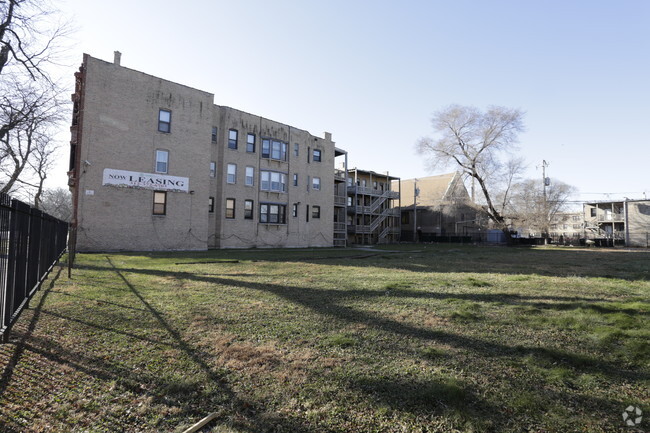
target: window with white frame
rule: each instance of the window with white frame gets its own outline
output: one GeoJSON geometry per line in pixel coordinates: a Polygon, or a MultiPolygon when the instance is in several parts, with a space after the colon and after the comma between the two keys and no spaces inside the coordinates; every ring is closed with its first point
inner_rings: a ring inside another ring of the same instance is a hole
{"type": "Polygon", "coordinates": [[[260,189],[264,191],[279,192],[286,192],[286,174],[278,172],[266,171],[261,171],[260,189]]]}
{"type": "Polygon", "coordinates": [[[249,186],[253,186],[254,184],[254,167],[247,166],[246,168],[245,177],[245,185],[249,186]]]}
{"type": "Polygon", "coordinates": [[[292,217],[297,217],[298,215],[298,204],[296,203],[295,202],[292,206],[292,217]]]}
{"type": "Polygon", "coordinates": [[[293,174],[293,186],[298,186],[298,174],[293,174]]]}
{"type": "Polygon", "coordinates": [[[320,219],[320,210],[321,210],[319,205],[316,205],[312,206],[312,218],[315,219],[320,219]]]}
{"type": "Polygon", "coordinates": [[[318,177],[313,177],[312,180],[312,188],[315,190],[320,190],[320,178],[318,177]]]}
{"type": "Polygon", "coordinates": [[[168,173],[168,166],[169,152],[165,150],[156,150],[156,156],[155,173],[168,173]]]}
{"type": "Polygon", "coordinates": [[[211,161],[210,164],[210,177],[216,177],[216,163],[215,161],[211,161]]]}
{"type": "Polygon", "coordinates": [[[235,184],[236,182],[236,174],[237,168],[236,164],[228,164],[227,167],[227,183],[231,184],[235,184]]]}
{"type": "Polygon", "coordinates": [[[281,204],[265,203],[261,203],[260,206],[260,223],[273,224],[286,224],[286,205],[281,204]]]}
{"type": "Polygon", "coordinates": [[[214,211],[214,197],[209,197],[208,210],[209,213],[213,213],[214,211]]]}

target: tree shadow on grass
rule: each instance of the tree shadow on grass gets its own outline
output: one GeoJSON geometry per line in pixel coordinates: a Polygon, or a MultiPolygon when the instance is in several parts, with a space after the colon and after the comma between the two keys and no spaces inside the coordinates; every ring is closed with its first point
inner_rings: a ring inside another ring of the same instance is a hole
{"type": "MultiPolygon", "coordinates": [[[[590,372],[595,372],[612,377],[636,380],[641,379],[648,379],[650,375],[642,372],[623,369],[617,364],[583,355],[575,354],[558,349],[535,346],[510,345],[484,340],[440,330],[421,328],[343,305],[343,301],[356,298],[369,298],[386,296],[384,291],[370,290],[343,290],[321,289],[245,281],[236,279],[200,275],[184,272],[173,272],[145,269],[123,268],[121,272],[168,276],[224,286],[234,286],[273,294],[290,302],[307,308],[324,317],[367,326],[402,336],[443,343],[462,349],[469,349],[483,356],[494,357],[523,357],[531,354],[543,358],[551,358],[556,362],[590,372]]],[[[494,302],[509,302],[516,305],[539,305],[539,299],[560,300],[564,297],[527,296],[512,294],[475,294],[439,293],[400,289],[398,296],[407,297],[427,297],[437,299],[455,299],[460,297],[477,301],[494,302]]],[[[576,308],[584,308],[584,303],[574,303],[575,297],[568,297],[572,302],[564,303],[543,304],[552,308],[567,309],[569,305],[576,308]]],[[[584,298],[583,301],[598,300],[602,305],[603,301],[596,298],[584,298]]],[[[95,269],[103,269],[109,270],[113,268],[91,267],[95,269]]]]}
{"type": "MultiPolygon", "coordinates": [[[[140,302],[146,314],[152,316],[159,325],[170,337],[168,343],[155,340],[109,327],[96,326],[89,320],[81,320],[45,310],[44,305],[62,269],[43,292],[27,327],[22,324],[15,328],[17,340],[3,371],[0,383],[0,398],[4,397],[11,383],[13,393],[23,383],[33,391],[38,388],[32,398],[45,398],[46,389],[57,389],[65,395],[79,392],[74,383],[68,384],[60,375],[60,368],[69,369],[94,378],[103,383],[102,387],[115,386],[122,390],[117,396],[127,392],[138,398],[147,396],[153,405],[160,405],[176,409],[173,419],[184,420],[190,424],[213,412],[219,412],[220,416],[208,426],[221,422],[241,432],[276,431],[309,432],[312,428],[295,420],[268,413],[262,405],[233,391],[223,373],[210,366],[205,355],[193,347],[180,333],[139,291],[108,258],[109,263],[122,282],[140,302]],[[158,345],[163,344],[174,348],[191,360],[199,375],[194,379],[175,379],[157,376],[154,371],[136,369],[114,357],[88,355],[81,347],[74,351],[57,343],[56,337],[36,335],[35,331],[43,314],[62,320],[71,321],[79,326],[92,327],[106,334],[118,333],[132,340],[158,345]],[[32,365],[33,359],[42,359],[37,370],[32,365]],[[34,376],[29,378],[15,376],[16,367],[20,367],[20,375],[34,376]],[[30,354],[29,365],[23,365],[24,354],[30,354]]],[[[33,405],[26,404],[22,420],[7,417],[0,419],[0,430],[10,432],[27,431],[24,422],[41,417],[44,413],[32,413],[39,400],[35,400],[33,405]]],[[[104,413],[100,425],[112,431],[130,430],[138,420],[127,415],[110,412],[104,413]]],[[[75,421],[58,419],[71,429],[84,425],[75,421]]],[[[176,427],[161,420],[160,427],[166,430],[176,427]]]]}
{"type": "Polygon", "coordinates": [[[386,251],[379,249],[370,252],[366,250],[351,253],[350,249],[260,249],[238,250],[213,250],[197,252],[185,252],[123,253],[115,254],[120,256],[163,259],[174,258],[169,266],[182,266],[202,263],[211,264],[232,264],[233,260],[246,261],[291,262],[317,263],[325,262],[334,265],[349,266],[352,259],[354,264],[415,272],[458,273],[496,273],[515,276],[591,277],[632,281],[650,281],[650,269],[647,264],[650,259],[650,250],[621,251],[572,249],[539,249],[460,245],[421,245],[415,250],[397,251],[386,251]]]}

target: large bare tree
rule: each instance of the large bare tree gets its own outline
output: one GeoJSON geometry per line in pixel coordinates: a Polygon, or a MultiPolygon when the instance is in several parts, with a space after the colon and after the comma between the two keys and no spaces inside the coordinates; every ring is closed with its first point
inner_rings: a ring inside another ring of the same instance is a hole
{"type": "Polygon", "coordinates": [[[43,192],[39,209],[40,209],[49,214],[64,221],[70,221],[72,214],[72,199],[71,194],[67,188],[55,188],[53,189],[45,189],[43,192]]]}
{"type": "Polygon", "coordinates": [[[42,79],[51,80],[47,70],[47,65],[56,62],[62,49],[60,42],[70,31],[69,25],[58,20],[59,14],[47,0],[0,0],[0,74],[15,73],[25,73],[33,80],[42,79]]]}
{"type": "Polygon", "coordinates": [[[549,186],[544,187],[543,180],[527,179],[513,186],[513,193],[508,208],[508,216],[512,219],[521,227],[548,236],[550,225],[557,215],[567,210],[570,197],[576,192],[576,188],[558,180],[552,180],[549,186]]]}
{"type": "Polygon", "coordinates": [[[36,197],[40,197],[43,182],[47,175],[44,171],[51,168],[50,160],[56,144],[51,138],[56,128],[65,116],[67,108],[63,98],[64,93],[52,78],[47,68],[59,57],[60,42],[68,32],[68,26],[57,21],[57,11],[49,6],[47,0],[0,0],[0,192],[14,191],[19,187],[36,186],[36,197]]]}
{"type": "Polygon", "coordinates": [[[432,119],[433,128],[436,133],[436,137],[426,137],[419,140],[416,146],[418,152],[427,159],[428,167],[432,169],[454,166],[467,176],[472,184],[472,198],[476,201],[474,184],[477,184],[484,200],[485,211],[494,224],[508,234],[509,230],[503,211],[509,201],[512,185],[522,171],[523,165],[521,158],[513,156],[519,134],[524,130],[523,118],[524,114],[521,110],[495,106],[488,107],[485,112],[470,106],[452,105],[435,113],[432,119]]]}

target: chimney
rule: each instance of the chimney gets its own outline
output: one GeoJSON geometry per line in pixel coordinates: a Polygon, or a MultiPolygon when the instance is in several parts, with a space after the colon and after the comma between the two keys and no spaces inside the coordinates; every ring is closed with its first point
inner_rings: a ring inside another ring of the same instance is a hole
{"type": "Polygon", "coordinates": [[[117,51],[114,51],[114,64],[118,66],[120,66],[121,58],[121,52],[117,51]]]}

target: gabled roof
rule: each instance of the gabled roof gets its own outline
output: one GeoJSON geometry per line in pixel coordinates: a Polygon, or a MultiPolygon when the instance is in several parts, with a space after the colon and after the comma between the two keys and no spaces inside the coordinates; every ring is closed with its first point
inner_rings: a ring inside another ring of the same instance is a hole
{"type": "Polygon", "coordinates": [[[445,174],[414,179],[401,180],[401,195],[402,207],[412,206],[413,202],[414,188],[414,183],[416,183],[420,193],[417,200],[418,205],[430,206],[453,200],[464,200],[471,201],[460,175],[458,172],[454,172],[445,174]]]}

